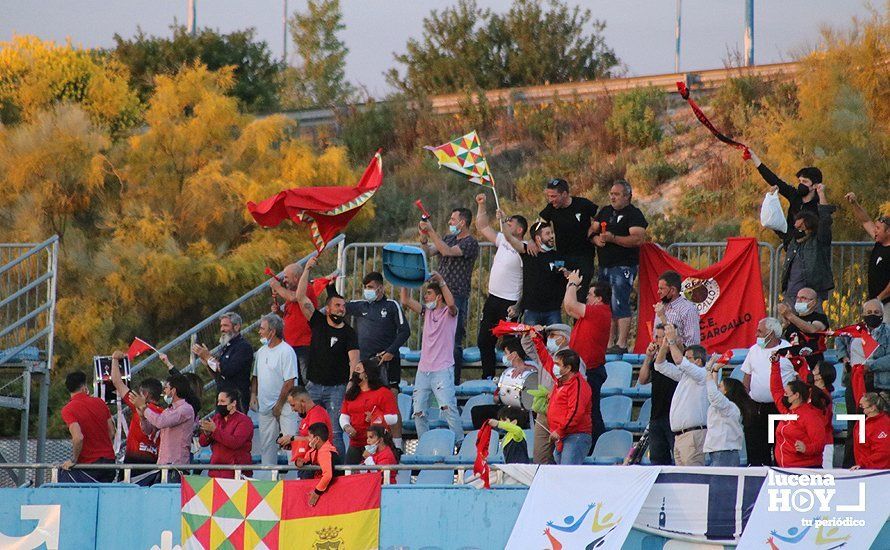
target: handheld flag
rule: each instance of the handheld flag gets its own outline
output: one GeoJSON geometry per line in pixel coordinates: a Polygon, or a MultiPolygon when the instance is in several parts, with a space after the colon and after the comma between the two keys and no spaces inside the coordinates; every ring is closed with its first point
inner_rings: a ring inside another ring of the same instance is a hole
{"type": "Polygon", "coordinates": [[[477,133],[473,131],[453,141],[437,146],[425,146],[424,148],[433,152],[437,159],[439,167],[444,166],[459,173],[469,176],[469,181],[485,187],[494,188],[494,181],[483,153],[477,133]]]}
{"type": "Polygon", "coordinates": [[[128,349],[127,355],[131,362],[138,356],[147,351],[152,350],[156,351],[155,348],[140,338],[136,337],[133,341],[128,349]]]}
{"type": "Polygon", "coordinates": [[[474,462],[473,469],[474,474],[480,476],[484,484],[484,488],[490,489],[490,467],[487,460],[489,453],[489,448],[492,429],[488,422],[484,422],[477,434],[476,448],[477,454],[474,462]]]}
{"type": "Polygon", "coordinates": [[[496,326],[491,329],[491,333],[498,338],[513,334],[520,334],[533,331],[534,327],[531,325],[503,320],[500,320],[496,326]]]}
{"type": "Polygon", "coordinates": [[[870,358],[879,345],[865,325],[861,323],[845,326],[834,330],[824,331],[824,334],[835,336],[847,336],[853,338],[861,338],[863,345],[863,351],[865,359],[870,358]]]}
{"type": "Polygon", "coordinates": [[[248,202],[247,208],[258,224],[264,227],[275,227],[288,218],[296,224],[309,224],[312,239],[317,251],[321,252],[329,241],[340,231],[344,229],[363,206],[375,193],[382,183],[382,158],[378,150],[355,187],[331,186],[287,189],[258,203],[248,202]]]}
{"type": "Polygon", "coordinates": [[[696,103],[690,96],[690,92],[683,81],[678,81],[676,84],[681,97],[688,102],[698,120],[720,141],[735,148],[743,150],[747,156],[748,149],[747,146],[730,138],[719,131],[707,117],[696,103]]]}

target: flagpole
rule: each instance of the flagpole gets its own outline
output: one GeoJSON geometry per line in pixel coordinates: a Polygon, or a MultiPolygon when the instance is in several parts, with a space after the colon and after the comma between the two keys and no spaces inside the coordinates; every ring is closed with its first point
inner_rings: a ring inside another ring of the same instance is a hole
{"type": "MultiPolygon", "coordinates": [[[[499,200],[496,188],[494,179],[493,174],[489,167],[489,175],[491,179],[491,186],[494,196],[496,208],[496,216],[499,222],[499,226],[502,233],[503,231],[503,223],[500,217],[497,213],[500,209],[499,200]]],[[[481,146],[481,139],[480,141],[480,148],[481,146]]]]}

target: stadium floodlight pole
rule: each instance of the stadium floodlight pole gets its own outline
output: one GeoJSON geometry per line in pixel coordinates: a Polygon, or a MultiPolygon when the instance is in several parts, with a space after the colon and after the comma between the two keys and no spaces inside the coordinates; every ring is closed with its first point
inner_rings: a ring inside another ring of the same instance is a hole
{"type": "Polygon", "coordinates": [[[196,0],[188,0],[187,27],[188,32],[190,36],[195,36],[196,32],[196,0]]]}
{"type": "Polygon", "coordinates": [[[680,62],[681,40],[681,18],[682,0],[676,0],[676,15],[675,38],[675,73],[680,73],[680,62]]]}
{"type": "Polygon", "coordinates": [[[283,27],[283,48],[282,63],[287,66],[287,55],[288,33],[288,0],[283,0],[283,13],[282,17],[283,27]]]}
{"type": "Polygon", "coordinates": [[[745,15],[745,34],[744,38],[745,58],[745,66],[753,66],[754,62],[754,0],[746,0],[745,15]]]}

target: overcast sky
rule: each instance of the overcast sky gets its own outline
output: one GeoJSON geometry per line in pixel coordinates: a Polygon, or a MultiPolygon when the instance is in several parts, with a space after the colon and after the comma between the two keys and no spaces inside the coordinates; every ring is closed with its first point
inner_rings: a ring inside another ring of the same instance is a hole
{"type": "MultiPolygon", "coordinates": [[[[0,0],[0,40],[8,40],[15,34],[32,34],[41,38],[63,41],[68,37],[76,44],[88,47],[110,47],[115,32],[130,38],[139,26],[147,33],[165,35],[174,19],[185,24],[188,0],[0,0]]],[[[394,65],[393,52],[402,52],[408,38],[421,36],[423,18],[432,10],[457,3],[447,0],[341,0],[345,27],[342,37],[350,51],[345,72],[352,82],[366,86],[371,94],[381,96],[389,90],[382,73],[394,65]]],[[[630,76],[673,72],[676,0],[567,0],[568,4],[590,9],[594,17],[606,22],[605,39],[625,65],[630,76]]],[[[760,63],[780,62],[817,43],[821,25],[849,29],[852,16],[868,17],[867,4],[861,0],[755,0],[755,62],[760,63]]],[[[722,67],[730,52],[742,52],[745,0],[683,0],[681,71],[722,67]]],[[[198,0],[198,27],[208,26],[224,32],[251,27],[256,28],[259,38],[266,41],[275,55],[281,57],[283,0],[198,0]]],[[[478,0],[479,5],[497,11],[507,11],[510,0],[478,0]]],[[[305,9],[306,0],[289,0],[289,11],[305,9]]]]}

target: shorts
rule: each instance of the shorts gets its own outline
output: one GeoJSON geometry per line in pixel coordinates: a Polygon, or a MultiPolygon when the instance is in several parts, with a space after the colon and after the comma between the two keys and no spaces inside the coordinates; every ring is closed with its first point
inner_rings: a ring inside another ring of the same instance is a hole
{"type": "Polygon", "coordinates": [[[380,367],[381,371],[381,379],[390,389],[398,389],[401,381],[401,366],[400,357],[397,353],[394,358],[389,362],[381,363],[380,367]]]}
{"type": "Polygon", "coordinates": [[[630,297],[639,266],[614,266],[600,268],[599,281],[606,282],[611,286],[612,294],[611,303],[612,317],[616,319],[624,318],[628,318],[632,316],[630,297]]]}

